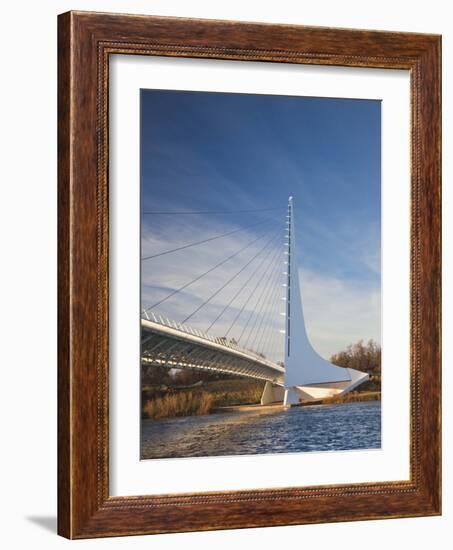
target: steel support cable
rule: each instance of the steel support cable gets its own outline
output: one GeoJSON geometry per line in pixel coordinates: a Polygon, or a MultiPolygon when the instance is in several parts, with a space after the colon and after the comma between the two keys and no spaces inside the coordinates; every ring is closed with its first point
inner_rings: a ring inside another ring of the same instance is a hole
{"type": "Polygon", "coordinates": [[[205,276],[226,263],[233,258],[245,250],[250,246],[262,238],[269,234],[269,231],[266,231],[258,237],[249,242],[243,247],[228,257],[193,279],[187,283],[169,293],[169,294],[157,302],[143,310],[146,312],[156,307],[164,302],[176,294],[190,286],[201,279],[205,276]]]}
{"type": "Polygon", "coordinates": [[[275,330],[272,325],[273,324],[268,325],[266,324],[268,320],[272,318],[275,314],[275,309],[278,304],[280,295],[280,291],[281,285],[277,283],[275,290],[274,296],[270,300],[270,308],[267,313],[264,319],[264,329],[259,340],[256,345],[256,350],[264,353],[264,351],[261,347],[264,339],[265,343],[267,340],[267,335],[275,330]]]}
{"type": "Polygon", "coordinates": [[[265,319],[264,329],[259,340],[258,341],[255,349],[259,352],[264,353],[263,348],[262,350],[263,338],[265,343],[267,339],[263,336],[270,334],[268,333],[276,330],[271,325],[267,325],[266,329],[266,324],[275,314],[276,305],[278,304],[278,298],[280,294],[279,290],[281,286],[277,285],[276,289],[277,291],[271,301],[271,307],[269,310],[265,319]]]}
{"type": "Polygon", "coordinates": [[[141,258],[141,261],[144,261],[159,257],[195,246],[202,244],[234,234],[263,224],[264,223],[270,221],[267,219],[254,224],[218,235],[199,241],[191,243],[186,244],[179,247],[148,256],[141,258]]]}
{"type": "MultiPolygon", "coordinates": [[[[259,314],[258,307],[264,295],[274,288],[274,272],[272,268],[268,274],[268,276],[259,294],[254,306],[251,311],[238,339],[238,342],[240,342],[244,336],[249,326],[251,321],[253,320],[252,326],[249,330],[246,340],[248,342],[251,333],[254,329],[256,325],[259,314]]],[[[277,266],[280,262],[280,253],[278,253],[276,257],[276,262],[273,264],[277,266]]]]}
{"type": "Polygon", "coordinates": [[[284,364],[284,351],[283,347],[284,341],[284,335],[277,330],[274,335],[270,345],[268,348],[268,355],[271,360],[276,362],[280,361],[284,364]],[[275,354],[275,359],[274,357],[275,354]]]}
{"type": "MultiPolygon", "coordinates": [[[[277,329],[270,323],[267,329],[263,333],[257,345],[257,350],[262,353],[267,352],[271,355],[277,347],[277,353],[278,351],[278,347],[284,345],[284,340],[278,328],[278,322],[277,325],[277,329]],[[264,342],[264,348],[261,347],[264,342]],[[270,334],[270,338],[268,338],[269,332],[270,334]]],[[[278,294],[276,294],[270,309],[267,319],[271,319],[274,314],[279,318],[280,312],[278,294]]],[[[288,284],[287,277],[283,280],[288,284]]],[[[283,351],[283,360],[284,358],[284,349],[283,351]]],[[[289,264],[287,267],[289,272],[289,264]]],[[[289,275],[286,272],[285,275],[289,275]]]]}
{"type": "MultiPolygon", "coordinates": [[[[269,337],[269,332],[272,339],[274,329],[272,323],[272,315],[270,315],[270,310],[262,315],[260,326],[250,346],[255,352],[265,355],[268,350],[265,337],[269,337]],[[264,346],[262,346],[263,342],[264,338],[264,346]]],[[[273,298],[273,302],[275,303],[275,296],[279,297],[278,296],[278,292],[273,298]]]]}
{"type": "Polygon", "coordinates": [[[278,207],[276,208],[253,209],[239,210],[232,210],[192,211],[146,211],[142,212],[142,215],[183,215],[216,214],[229,214],[246,213],[263,212],[274,211],[286,209],[288,208],[284,207],[278,207]]]}
{"type": "Polygon", "coordinates": [[[228,336],[228,335],[240,317],[250,301],[254,295],[256,291],[266,275],[271,271],[272,272],[271,268],[276,260],[279,258],[280,252],[277,247],[276,253],[271,259],[268,265],[263,271],[255,286],[240,309],[230,325],[230,326],[224,336],[228,336]]]}
{"type": "MultiPolygon", "coordinates": [[[[238,343],[242,339],[248,327],[251,320],[256,314],[256,309],[268,286],[272,278],[273,274],[272,268],[268,273],[268,277],[265,282],[263,287],[253,308],[250,313],[246,323],[242,330],[240,335],[238,339],[238,343]]],[[[278,252],[276,258],[276,262],[274,262],[277,267],[280,263],[280,252],[278,252]]]]}
{"type": "MultiPolygon", "coordinates": [[[[273,328],[274,336],[269,340],[269,344],[267,350],[269,353],[269,357],[273,357],[275,352],[276,361],[282,361],[284,364],[285,356],[285,337],[284,332],[282,333],[280,328],[278,325],[277,329],[273,328]]],[[[275,314],[280,315],[280,307],[281,306],[277,305],[277,310],[275,314]]],[[[277,300],[277,304],[279,305],[279,300],[277,300]]]]}
{"type": "MultiPolygon", "coordinates": [[[[271,247],[258,264],[254,270],[242,286],[238,290],[231,299],[217,316],[211,323],[205,332],[208,333],[209,331],[223,315],[227,311],[231,305],[241,293],[247,286],[251,280],[271,254],[273,250],[272,245],[271,247]]],[[[274,243],[279,237],[278,233],[274,238],[270,240],[265,248],[270,245],[274,243]]]]}
{"type": "MultiPolygon", "coordinates": [[[[263,310],[266,304],[274,297],[274,293],[278,290],[278,280],[280,275],[279,270],[281,266],[277,265],[277,270],[274,277],[271,279],[270,285],[262,295],[263,299],[259,308],[256,315],[253,325],[248,334],[244,347],[249,346],[248,350],[250,349],[249,342],[252,335],[255,331],[255,327],[258,332],[261,327],[262,323],[262,316],[263,310]]],[[[255,340],[256,334],[253,340],[255,340]]]]}
{"type": "MultiPolygon", "coordinates": [[[[284,351],[280,349],[284,343],[283,335],[280,331],[279,326],[276,328],[270,325],[271,333],[269,339],[265,338],[265,342],[267,342],[267,346],[261,351],[266,354],[269,358],[273,358],[274,352],[278,360],[284,360],[284,351]]],[[[280,314],[279,299],[276,300],[277,305],[275,313],[278,317],[280,314]]]]}
{"type": "Polygon", "coordinates": [[[269,312],[263,311],[259,318],[259,322],[256,327],[256,331],[251,341],[248,345],[248,349],[253,350],[255,353],[264,355],[264,353],[260,346],[256,344],[257,340],[260,341],[262,340],[264,334],[268,331],[268,327],[267,322],[269,318],[269,312]]]}
{"type": "MultiPolygon", "coordinates": [[[[185,323],[204,307],[216,296],[241,273],[247,268],[257,256],[261,253],[263,249],[260,249],[258,253],[254,256],[238,271],[229,279],[217,290],[206,300],[199,306],[188,316],[182,321],[183,325],[185,323]]],[[[273,237],[270,239],[272,240],[275,238],[273,237]]],[[[267,243],[264,248],[269,244],[267,243]]]]}
{"type": "MultiPolygon", "coordinates": [[[[254,348],[258,335],[260,334],[260,340],[262,337],[263,333],[266,329],[266,325],[264,325],[263,332],[260,333],[264,321],[268,319],[269,315],[269,311],[265,311],[265,306],[271,303],[273,304],[276,295],[280,294],[280,284],[279,286],[280,273],[277,273],[277,277],[274,281],[274,286],[273,291],[269,293],[263,301],[261,306],[261,310],[259,315],[260,321],[257,327],[256,332],[250,344],[249,349],[256,349],[254,348]]],[[[248,346],[248,339],[246,344],[248,346]]],[[[250,337],[252,333],[251,331],[250,337]]]]}

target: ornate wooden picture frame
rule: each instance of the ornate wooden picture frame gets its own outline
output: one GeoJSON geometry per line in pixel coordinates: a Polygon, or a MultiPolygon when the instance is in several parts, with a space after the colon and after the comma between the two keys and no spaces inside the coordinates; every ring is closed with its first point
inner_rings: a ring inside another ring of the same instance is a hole
{"type": "Polygon", "coordinates": [[[441,323],[440,318],[441,296],[441,136],[440,132],[441,90],[440,76],[441,40],[436,35],[339,29],[80,12],[70,12],[59,16],[58,193],[59,270],[58,423],[58,532],[67,538],[80,538],[297,524],[435,515],[441,514],[441,323]],[[410,480],[339,485],[157,495],[109,496],[109,203],[108,145],[109,57],[114,55],[164,56],[355,67],[402,69],[410,71],[411,121],[410,336],[410,480]]]}

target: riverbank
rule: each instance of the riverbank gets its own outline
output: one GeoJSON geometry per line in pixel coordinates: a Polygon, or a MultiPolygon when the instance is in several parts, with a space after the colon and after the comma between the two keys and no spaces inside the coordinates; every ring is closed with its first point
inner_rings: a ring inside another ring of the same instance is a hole
{"type": "Polygon", "coordinates": [[[144,417],[157,420],[163,418],[185,416],[193,416],[209,414],[212,410],[214,399],[212,395],[206,392],[198,392],[188,391],[168,394],[161,397],[156,397],[147,401],[144,405],[143,409],[144,417]]]}
{"type": "Polygon", "coordinates": [[[381,391],[354,391],[339,397],[334,397],[322,400],[322,404],[330,404],[358,402],[372,401],[376,401],[381,400],[381,391]]]}
{"type": "MultiPolygon", "coordinates": [[[[217,412],[240,412],[259,409],[265,410],[260,403],[264,387],[264,381],[241,378],[223,378],[207,380],[194,380],[189,378],[185,385],[175,383],[159,384],[144,384],[142,388],[142,418],[155,420],[174,417],[206,415],[217,412]]],[[[373,377],[359,388],[343,396],[302,403],[300,406],[330,404],[335,404],[370,401],[380,400],[381,396],[380,387],[380,378],[373,377]]],[[[270,404],[271,407],[281,407],[282,403],[270,404]]]]}
{"type": "MultiPolygon", "coordinates": [[[[175,391],[160,396],[156,395],[146,400],[143,406],[143,419],[157,419],[186,416],[196,416],[219,413],[249,412],[277,410],[283,407],[283,402],[278,402],[261,406],[260,401],[262,390],[254,381],[250,382],[239,380],[209,382],[202,386],[175,391]]],[[[358,391],[351,392],[343,396],[330,398],[302,403],[298,406],[323,405],[373,401],[381,400],[381,391],[358,391]]]]}
{"type": "Polygon", "coordinates": [[[255,380],[243,379],[221,379],[219,380],[204,381],[195,386],[179,387],[145,386],[142,391],[142,419],[156,419],[184,416],[196,416],[209,414],[222,407],[237,406],[259,406],[265,382],[255,380]]]}
{"type": "Polygon", "coordinates": [[[259,404],[261,403],[253,404],[248,404],[228,406],[216,407],[212,409],[211,413],[218,413],[241,412],[249,412],[264,411],[279,410],[283,408],[283,402],[277,402],[272,404],[264,405],[259,404]]]}
{"type": "MultiPolygon", "coordinates": [[[[381,397],[381,392],[377,391],[369,391],[359,392],[352,392],[341,397],[336,397],[319,400],[305,402],[295,406],[300,406],[327,405],[359,402],[376,401],[380,401],[381,397]]],[[[217,407],[213,407],[210,413],[249,412],[277,410],[281,409],[283,406],[283,402],[277,402],[268,405],[254,404],[217,407]]]]}

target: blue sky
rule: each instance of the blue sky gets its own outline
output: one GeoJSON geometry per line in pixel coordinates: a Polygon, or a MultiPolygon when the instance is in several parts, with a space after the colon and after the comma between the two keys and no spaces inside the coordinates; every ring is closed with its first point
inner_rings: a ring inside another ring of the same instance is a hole
{"type": "MultiPolygon", "coordinates": [[[[142,262],[142,305],[147,307],[244,245],[267,228],[283,235],[268,246],[283,246],[284,226],[288,196],[293,195],[301,283],[307,328],[314,347],[326,357],[358,339],[374,338],[380,343],[380,101],[148,90],[141,90],[141,212],[264,210],[259,212],[192,215],[142,214],[142,257],[219,234],[241,230],[210,243],[142,262]]],[[[158,312],[180,321],[243,263],[266,242],[258,240],[257,244],[198,283],[160,305],[158,312]]],[[[229,288],[222,292],[189,321],[202,331],[238,290],[256,264],[252,263],[229,288]]],[[[240,295],[216,326],[216,333],[221,336],[241,304],[240,295]]]]}

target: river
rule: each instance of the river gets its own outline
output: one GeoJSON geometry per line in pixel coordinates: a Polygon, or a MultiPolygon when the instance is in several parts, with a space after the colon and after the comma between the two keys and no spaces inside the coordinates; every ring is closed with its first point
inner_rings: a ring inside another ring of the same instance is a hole
{"type": "Polygon", "coordinates": [[[239,455],[365,449],[375,449],[381,447],[381,401],[376,401],[297,407],[286,409],[267,409],[242,412],[224,412],[201,416],[170,418],[159,420],[142,420],[141,459],[159,458],[239,455]]]}

